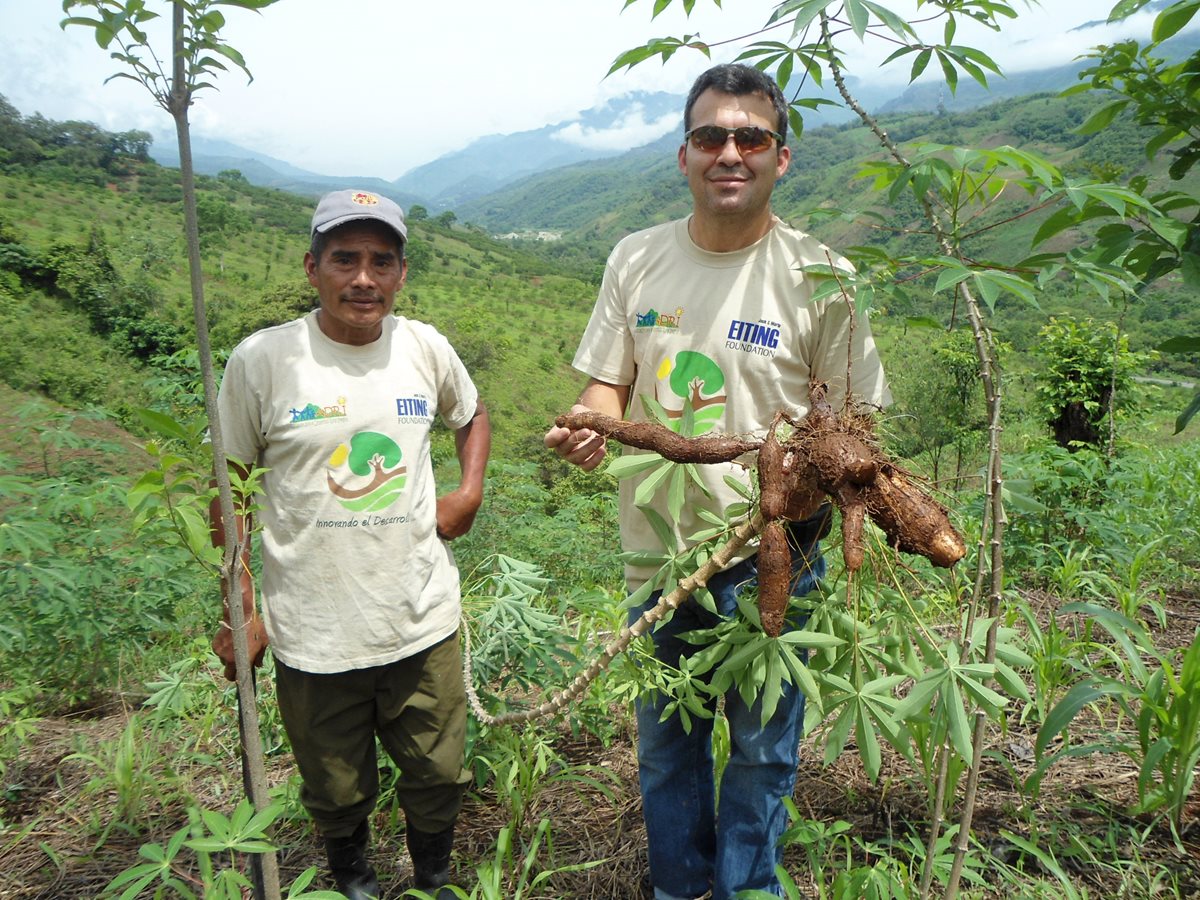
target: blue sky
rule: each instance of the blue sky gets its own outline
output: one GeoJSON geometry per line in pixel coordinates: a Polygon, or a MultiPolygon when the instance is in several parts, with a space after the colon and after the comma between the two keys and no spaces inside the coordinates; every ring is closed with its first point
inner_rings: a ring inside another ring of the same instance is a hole
{"type": "MultiPolygon", "coordinates": [[[[748,33],[765,23],[776,3],[765,0],[724,0],[720,10],[711,0],[697,0],[691,19],[684,18],[679,1],[651,22],[651,0],[640,0],[622,11],[624,0],[283,0],[259,14],[230,8],[224,36],[243,53],[256,79],[250,84],[236,71],[220,78],[218,91],[203,92],[190,114],[194,131],[202,136],[228,140],[323,174],[376,176],[390,179],[485,135],[522,131],[572,119],[579,112],[630,90],[662,90],[680,93],[709,62],[699,53],[681,53],[665,66],[650,60],[626,74],[603,77],[614,57],[654,37],[695,33],[711,42],[748,33]]],[[[171,122],[141,88],[123,79],[104,83],[118,68],[84,28],[60,29],[61,3],[56,0],[0,0],[0,32],[8,37],[0,62],[0,92],[24,114],[91,121],[109,130],[145,129],[159,141],[171,140],[171,122]]],[[[1070,30],[1084,21],[1104,18],[1111,4],[1105,0],[1050,0],[1029,6],[1014,0],[1023,14],[1000,35],[961,26],[957,41],[982,47],[1012,71],[1065,62],[1094,44],[1131,33],[1093,28],[1083,35],[1070,30]]],[[[642,144],[666,132],[664,121],[634,113],[607,133],[571,128],[563,136],[610,147],[642,144]]],[[[891,50],[879,46],[850,61],[859,76],[870,77],[875,59],[891,50]]],[[[1146,21],[1132,24],[1132,34],[1145,36],[1146,21]]],[[[148,0],[168,18],[166,0],[148,0]]],[[[889,76],[902,89],[905,68],[889,76]]],[[[731,51],[717,51],[713,60],[729,59],[731,51]]],[[[885,4],[900,11],[910,0],[885,4]]]]}

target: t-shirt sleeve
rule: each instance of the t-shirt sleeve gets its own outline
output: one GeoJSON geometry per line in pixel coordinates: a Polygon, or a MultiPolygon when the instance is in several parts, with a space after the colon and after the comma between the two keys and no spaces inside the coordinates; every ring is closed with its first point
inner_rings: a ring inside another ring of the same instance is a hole
{"type": "Polygon", "coordinates": [[[633,383],[636,372],[633,337],[629,330],[625,299],[622,294],[617,268],[611,256],[605,269],[601,287],[591,316],[573,360],[574,367],[588,376],[609,384],[628,385],[633,383]]]}
{"type": "Polygon", "coordinates": [[[223,444],[227,456],[240,463],[250,465],[256,461],[265,444],[261,405],[258,401],[258,392],[250,385],[245,354],[236,349],[228,359],[218,394],[217,405],[223,444]]]}
{"type": "Polygon", "coordinates": [[[478,391],[464,365],[449,341],[439,334],[438,338],[444,343],[444,364],[438,390],[438,413],[448,428],[456,431],[468,424],[476,413],[479,398],[478,391]]]}

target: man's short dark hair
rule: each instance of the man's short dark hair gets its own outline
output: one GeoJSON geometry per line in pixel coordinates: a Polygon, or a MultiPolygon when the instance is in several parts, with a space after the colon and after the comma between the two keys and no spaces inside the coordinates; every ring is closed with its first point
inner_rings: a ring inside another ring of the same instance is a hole
{"type": "Polygon", "coordinates": [[[735,96],[743,96],[751,94],[762,94],[775,108],[777,123],[775,130],[782,134],[785,144],[787,135],[787,102],[776,82],[769,76],[757,68],[749,65],[733,63],[714,66],[700,75],[692,85],[685,104],[684,117],[684,131],[690,131],[692,110],[698,98],[708,89],[735,96]]]}
{"type": "MultiPolygon", "coordinates": [[[[312,234],[309,251],[315,263],[319,264],[323,253],[332,237],[342,229],[348,226],[365,224],[373,221],[368,219],[350,221],[324,232],[316,232],[312,234]]],[[[384,225],[380,224],[380,233],[389,235],[396,245],[398,261],[403,262],[405,255],[405,248],[406,242],[401,240],[393,230],[384,225]]]]}

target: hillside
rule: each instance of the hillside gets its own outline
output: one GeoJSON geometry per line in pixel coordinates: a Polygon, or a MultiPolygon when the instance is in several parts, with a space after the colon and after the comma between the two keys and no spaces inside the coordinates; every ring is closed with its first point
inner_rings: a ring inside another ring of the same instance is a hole
{"type": "MultiPolygon", "coordinates": [[[[32,123],[6,107],[0,132],[0,188],[6,199],[0,218],[0,376],[17,389],[40,392],[68,405],[101,404],[127,418],[162,392],[160,359],[191,345],[192,325],[180,227],[178,172],[152,163],[138,134],[110,135],[80,123],[32,123]]],[[[568,364],[591,305],[604,258],[615,240],[637,228],[687,214],[689,199],[675,162],[675,138],[665,138],[650,147],[545,173],[434,218],[413,207],[409,287],[398,307],[443,329],[471,365],[501,424],[497,442],[507,450],[517,447],[573,399],[579,378],[568,364]],[[562,241],[494,241],[483,230],[559,230],[562,241]]],[[[215,347],[226,350],[253,329],[299,315],[315,301],[300,271],[312,199],[252,185],[236,170],[200,179],[206,292],[215,347]]],[[[1072,132],[1094,102],[1082,97],[1034,96],[960,113],[895,115],[889,133],[910,148],[924,141],[1027,146],[1045,153],[1068,172],[1105,175],[1122,181],[1135,175],[1162,176],[1140,153],[1145,140],[1127,120],[1085,139],[1072,132]]],[[[793,164],[776,192],[776,211],[838,248],[880,245],[903,251],[918,216],[881,228],[860,216],[811,218],[808,213],[835,198],[843,209],[869,209],[878,201],[855,175],[864,161],[879,157],[865,128],[846,126],[812,129],[793,145],[793,164]]],[[[1153,302],[1133,307],[1127,320],[1135,349],[1146,349],[1175,333],[1200,332],[1200,312],[1178,277],[1155,288],[1153,302]]],[[[1107,305],[1056,282],[1043,291],[1039,310],[1010,305],[999,310],[997,328],[1019,350],[1027,347],[1048,315],[1063,311],[1109,317],[1107,305]]],[[[981,234],[976,250],[980,258],[1020,259],[1038,222],[1032,217],[981,234]]],[[[912,290],[890,312],[909,317],[929,312],[927,294],[912,290]]],[[[1174,357],[1156,364],[1195,376],[1197,361],[1174,357]]],[[[176,360],[172,378],[188,367],[176,360]]]]}
{"type": "MultiPolygon", "coordinates": [[[[58,143],[27,140],[0,170],[0,191],[6,199],[0,217],[0,378],[18,390],[42,394],[68,406],[102,405],[130,425],[137,407],[165,404],[195,374],[193,326],[181,226],[178,171],[159,167],[140,151],[106,158],[92,151],[111,135],[89,134],[96,147],[63,130],[58,143]]],[[[496,421],[498,451],[507,455],[572,402],[580,384],[569,363],[596,289],[567,268],[453,223],[453,216],[432,219],[410,216],[410,278],[396,310],[432,322],[453,341],[471,368],[496,421]]],[[[214,347],[220,354],[256,328],[293,318],[312,308],[316,299],[301,271],[312,201],[289,193],[252,186],[235,171],[198,179],[206,300],[214,347]]]]}
{"type": "MultiPolygon", "coordinates": [[[[677,137],[669,137],[618,157],[545,172],[458,208],[458,216],[496,232],[556,232],[562,239],[549,245],[581,246],[600,259],[619,238],[647,225],[688,214],[690,198],[676,163],[677,137]]],[[[909,153],[924,143],[987,147],[1013,146],[1042,153],[1069,177],[1094,177],[1121,183],[1144,176],[1154,185],[1194,191],[1195,176],[1175,185],[1165,176],[1165,159],[1147,160],[1143,150],[1148,136],[1130,119],[1120,119],[1096,135],[1080,136],[1074,130],[1102,100],[1090,97],[1043,94],[1010,99],[962,112],[899,113],[886,117],[886,130],[909,153]]],[[[883,159],[873,136],[859,123],[813,129],[791,140],[792,163],[773,196],[773,208],[782,218],[814,233],[835,248],[885,248],[894,253],[929,252],[919,209],[905,197],[890,210],[860,171],[865,163],[883,159]]],[[[1125,324],[1137,349],[1149,349],[1176,333],[1200,333],[1200,311],[1177,274],[1155,285],[1129,312],[1125,324]]],[[[1031,240],[1046,214],[1025,215],[1025,197],[1002,197],[981,221],[970,251],[979,259],[1018,261],[1030,252],[1031,240]],[[986,226],[1013,217],[1003,229],[986,226]]],[[[1042,287],[1038,309],[1008,304],[1000,309],[996,327],[1020,349],[1028,345],[1047,316],[1066,311],[1103,318],[1113,314],[1107,303],[1056,280],[1042,287]]],[[[926,315],[931,309],[928,292],[912,290],[891,312],[904,315],[926,315]]],[[[1157,363],[1195,376],[1200,360],[1175,357],[1157,363]]],[[[1086,240],[1086,235],[1061,235],[1056,247],[1086,240]]]]}
{"type": "MultiPolygon", "coordinates": [[[[612,240],[662,218],[674,218],[688,211],[690,200],[676,163],[679,135],[671,135],[612,159],[579,164],[543,173],[456,208],[457,216],[495,231],[546,230],[562,231],[567,238],[612,240]]],[[[1146,171],[1148,164],[1140,152],[1135,125],[1125,123],[1086,139],[1071,132],[1100,101],[1083,96],[1066,98],[1045,94],[1006,100],[964,112],[900,112],[887,117],[887,132],[901,144],[937,143],[988,146],[1010,144],[1038,149],[1059,165],[1076,164],[1079,172],[1110,165],[1124,178],[1146,171]]],[[[785,218],[794,218],[835,198],[844,208],[870,203],[870,183],[856,179],[861,163],[880,157],[875,140],[859,122],[806,130],[799,140],[789,134],[792,161],[773,198],[774,209],[785,218]]]]}
{"type": "MultiPolygon", "coordinates": [[[[627,618],[612,470],[582,473],[540,446],[547,421],[573,400],[581,379],[567,365],[595,294],[596,270],[616,235],[687,209],[669,141],[655,158],[576,167],[556,195],[543,183],[544,214],[581,222],[563,241],[500,241],[454,214],[410,209],[410,280],[396,307],[445,331],[477,378],[496,432],[484,505],[469,534],[455,540],[472,685],[481,695],[468,739],[471,782],[452,861],[454,879],[480,896],[639,900],[647,867],[634,746],[633,699],[661,690],[693,721],[706,711],[705,671],[766,700],[803,673],[810,717],[783,861],[795,895],[916,897],[922,865],[943,873],[953,864],[949,837],[927,851],[926,836],[962,803],[974,811],[964,893],[976,898],[1200,896],[1193,759],[1200,683],[1197,599],[1200,443],[1170,428],[1185,400],[1180,389],[1132,384],[1113,414],[1116,453],[1068,450],[1052,442],[1034,386],[1049,364],[1035,355],[1039,327],[1054,309],[1119,315],[1055,280],[1031,304],[999,304],[1005,406],[1003,428],[983,414],[972,335],[916,326],[908,317],[929,311],[929,278],[910,277],[905,293],[875,306],[874,328],[896,400],[872,432],[898,465],[926,476],[979,559],[933,570],[872,530],[864,566],[848,572],[841,527],[831,531],[822,588],[793,602],[804,631],[767,639],[751,604],[709,633],[713,643],[680,669],[657,665],[636,646],[551,718],[511,728],[487,724],[488,712],[531,707],[604,657],[627,618]],[[979,474],[990,470],[983,448],[992,435],[1003,443],[1004,509],[990,544],[979,474]],[[969,801],[958,798],[968,766],[982,776],[969,801]],[[987,662],[985,630],[995,623],[996,662],[987,662]]],[[[0,897],[45,898],[191,894],[242,896],[246,854],[264,846],[241,797],[235,701],[209,648],[220,611],[216,574],[199,565],[177,530],[181,510],[205,508],[210,473],[199,415],[177,173],[149,161],[142,135],[24,118],[0,107],[0,400],[5,406],[0,485],[0,778],[0,897]],[[144,405],[194,424],[141,453],[144,405]]],[[[300,269],[312,200],[257,186],[229,170],[199,180],[205,287],[218,356],[251,330],[304,313],[315,301],[300,269]]],[[[837,128],[804,136],[779,207],[840,247],[909,249],[929,244],[904,204],[873,222],[831,209],[875,204],[853,172],[875,153],[862,129],[837,128]]],[[[1077,170],[1158,176],[1123,123],[1086,142],[1065,131],[1085,110],[1043,96],[973,116],[910,116],[896,132],[909,142],[965,134],[1040,147],[1077,170]]],[[[292,897],[326,885],[319,838],[304,811],[271,677],[257,679],[280,866],[292,897]]],[[[383,758],[373,843],[387,899],[410,893],[395,767],[383,758]]],[[[1001,205],[987,214],[975,252],[1009,258],[1024,251],[1032,226],[1001,205]]],[[[1194,322],[1193,294],[1181,281],[1150,296],[1140,329],[1194,322]]],[[[433,439],[439,474],[454,467],[451,436],[433,439]]],[[[686,475],[676,467],[667,491],[686,503],[686,475]]],[[[728,756],[728,730],[719,729],[714,762],[728,756]]]]}

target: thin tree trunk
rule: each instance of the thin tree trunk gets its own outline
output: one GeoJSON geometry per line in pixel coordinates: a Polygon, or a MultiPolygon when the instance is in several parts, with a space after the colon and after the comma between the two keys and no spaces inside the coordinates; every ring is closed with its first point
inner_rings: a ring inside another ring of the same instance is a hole
{"type": "MultiPolygon", "coordinates": [[[[1000,437],[1002,429],[999,372],[991,363],[994,358],[994,348],[977,302],[960,283],[976,341],[989,416],[989,452],[985,510],[975,592],[964,631],[964,659],[969,647],[969,638],[981,599],[985,577],[989,569],[991,577],[988,587],[988,613],[992,622],[987,632],[984,661],[989,664],[995,661],[1003,583],[1003,534],[1007,519],[1003,505],[1000,437]],[[990,524],[990,553],[985,555],[983,543],[988,537],[990,524]]],[[[970,841],[970,833],[985,743],[986,717],[982,711],[977,711],[972,743],[972,758],[968,773],[953,862],[945,894],[947,900],[956,897],[970,841]]]]}
{"type": "MultiPolygon", "coordinates": [[[[935,763],[935,797],[932,806],[932,814],[930,828],[931,834],[939,835],[944,817],[945,795],[950,757],[953,751],[948,739],[940,744],[935,763]]],[[[920,900],[928,900],[934,875],[936,858],[931,849],[927,849],[922,870],[919,892],[920,900]]]]}
{"type": "MultiPolygon", "coordinates": [[[[175,123],[179,152],[190,282],[197,346],[202,375],[214,466],[226,541],[222,569],[223,583],[230,585],[229,620],[232,631],[245,760],[249,771],[250,801],[257,811],[268,804],[264,758],[254,686],[254,672],[251,662],[245,628],[246,620],[237,586],[243,546],[249,535],[239,537],[225,451],[216,401],[216,386],[204,299],[188,113],[191,98],[186,78],[183,45],[183,7],[180,0],[173,0],[173,74],[169,110],[175,123]]],[[[261,854],[264,886],[267,900],[278,900],[280,893],[278,865],[275,852],[261,854]]]]}

